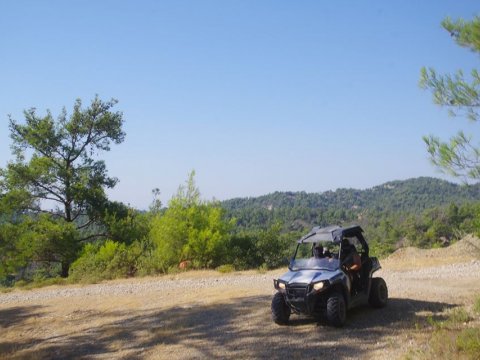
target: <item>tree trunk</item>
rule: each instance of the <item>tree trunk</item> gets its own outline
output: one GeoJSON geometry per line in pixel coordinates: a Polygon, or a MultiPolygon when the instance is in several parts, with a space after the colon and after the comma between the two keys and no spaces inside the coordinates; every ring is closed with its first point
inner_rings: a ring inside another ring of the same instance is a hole
{"type": "Polygon", "coordinates": [[[71,263],[63,262],[61,264],[61,277],[66,278],[68,277],[69,270],[70,264],[71,263]]]}

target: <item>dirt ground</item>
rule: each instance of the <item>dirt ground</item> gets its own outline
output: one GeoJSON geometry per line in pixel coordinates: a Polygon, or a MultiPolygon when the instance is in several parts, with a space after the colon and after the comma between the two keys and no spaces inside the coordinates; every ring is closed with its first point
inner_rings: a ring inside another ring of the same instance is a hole
{"type": "Polygon", "coordinates": [[[390,359],[401,358],[410,350],[425,346],[418,324],[424,323],[427,316],[440,318],[453,308],[470,303],[480,292],[480,245],[477,240],[467,239],[455,247],[436,250],[403,249],[382,262],[383,268],[377,276],[384,277],[389,288],[389,302],[387,307],[379,310],[363,307],[349,311],[345,328],[337,329],[321,324],[309,318],[292,315],[289,326],[278,326],[271,321],[270,304],[274,292],[272,279],[282,274],[286,268],[266,273],[244,272],[223,275],[213,271],[188,272],[181,275],[122,280],[82,286],[58,286],[0,294],[0,359],[199,359],[224,358],[247,359],[318,359],[322,358],[343,359],[390,359]]]}

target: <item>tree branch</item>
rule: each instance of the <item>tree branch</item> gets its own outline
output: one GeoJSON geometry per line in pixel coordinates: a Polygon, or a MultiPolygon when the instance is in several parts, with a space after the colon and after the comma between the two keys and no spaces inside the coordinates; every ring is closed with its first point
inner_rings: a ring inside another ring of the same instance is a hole
{"type": "Polygon", "coordinates": [[[93,221],[95,220],[91,219],[84,224],[77,227],[78,230],[82,229],[87,227],[93,223],[95,222],[93,221]]]}
{"type": "Polygon", "coordinates": [[[105,233],[103,234],[96,234],[90,235],[81,239],[77,240],[80,242],[84,242],[97,237],[105,237],[109,235],[105,233]]]}
{"type": "Polygon", "coordinates": [[[31,179],[31,182],[36,186],[37,186],[45,191],[50,194],[57,198],[59,202],[65,204],[65,199],[61,197],[62,196],[56,193],[52,190],[39,182],[33,179],[31,179]]]}

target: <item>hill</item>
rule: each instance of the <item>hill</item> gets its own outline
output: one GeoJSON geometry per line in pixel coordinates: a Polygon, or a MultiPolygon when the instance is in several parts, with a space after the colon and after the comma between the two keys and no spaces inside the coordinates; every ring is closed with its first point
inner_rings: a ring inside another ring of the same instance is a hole
{"type": "Polygon", "coordinates": [[[353,189],[341,189],[319,193],[293,192],[275,192],[264,196],[244,198],[239,198],[223,201],[222,205],[231,217],[236,217],[239,221],[239,225],[247,227],[256,227],[271,223],[276,220],[294,224],[293,227],[301,228],[313,223],[320,224],[346,221],[360,217],[366,213],[376,213],[380,212],[412,214],[420,214],[426,209],[453,204],[480,201],[480,184],[466,186],[453,183],[441,179],[426,177],[421,177],[400,181],[391,181],[375,187],[363,190],[353,189]]]}
{"type": "Polygon", "coordinates": [[[461,203],[467,201],[480,200],[480,184],[466,186],[460,185],[436,178],[420,177],[401,181],[393,181],[368,189],[363,190],[342,188],[335,191],[329,191],[321,193],[291,192],[276,192],[258,197],[238,198],[223,201],[222,205],[229,210],[238,210],[244,208],[262,207],[271,210],[277,208],[305,207],[311,209],[321,209],[326,210],[330,208],[355,209],[363,208],[387,211],[396,211],[419,212],[432,207],[444,205],[451,203],[461,203]]]}

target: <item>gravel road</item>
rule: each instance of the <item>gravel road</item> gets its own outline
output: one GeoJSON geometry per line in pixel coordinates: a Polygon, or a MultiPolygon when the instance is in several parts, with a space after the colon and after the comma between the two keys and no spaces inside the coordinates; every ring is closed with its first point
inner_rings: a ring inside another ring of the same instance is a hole
{"type": "Polygon", "coordinates": [[[408,270],[382,269],[378,275],[384,277],[388,285],[390,298],[388,306],[379,310],[363,307],[349,312],[346,326],[341,329],[331,328],[308,318],[292,315],[290,326],[278,326],[272,323],[270,316],[270,303],[273,292],[272,279],[281,274],[283,269],[262,274],[249,272],[222,275],[215,272],[194,272],[173,276],[115,281],[82,286],[53,287],[0,294],[0,358],[11,359],[35,358],[128,359],[279,358],[286,357],[308,359],[327,357],[337,359],[388,359],[397,358],[416,345],[415,328],[429,316],[440,316],[456,306],[467,304],[476,294],[480,294],[480,260],[473,260],[468,262],[408,270]]]}

